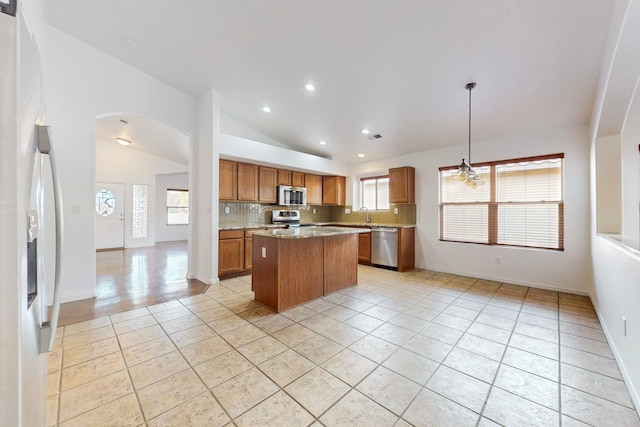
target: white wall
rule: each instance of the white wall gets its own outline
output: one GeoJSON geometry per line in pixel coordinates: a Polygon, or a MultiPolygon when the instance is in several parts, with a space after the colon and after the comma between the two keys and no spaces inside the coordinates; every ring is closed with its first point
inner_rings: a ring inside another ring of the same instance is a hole
{"type": "Polygon", "coordinates": [[[66,258],[75,261],[66,265],[62,278],[63,286],[62,294],[63,302],[93,297],[95,280],[94,185],[96,181],[95,161],[96,155],[96,118],[112,113],[131,112],[146,114],[168,123],[190,135],[195,134],[195,99],[172,88],[131,67],[76,40],[54,28],[44,24],[45,45],[43,51],[44,80],[47,90],[48,115],[46,124],[52,126],[58,152],[65,211],[71,213],[71,205],[80,205],[80,214],[66,216],[65,223],[66,230],[64,249],[66,258]]]}
{"type": "Polygon", "coordinates": [[[624,241],[628,244],[640,250],[640,177],[639,162],[640,154],[639,150],[640,140],[640,116],[635,116],[627,118],[621,140],[621,161],[623,174],[623,178],[621,188],[622,196],[622,236],[624,241]]]}
{"type": "Polygon", "coordinates": [[[155,215],[156,220],[155,237],[156,242],[188,240],[188,225],[167,225],[167,206],[166,191],[169,189],[188,189],[189,179],[188,173],[181,173],[179,174],[160,174],[156,176],[156,192],[155,215]]]}
{"type": "Polygon", "coordinates": [[[387,171],[390,167],[411,166],[416,167],[416,203],[417,217],[416,240],[416,267],[545,288],[584,293],[590,290],[592,285],[591,265],[589,254],[589,195],[589,147],[587,126],[550,129],[527,135],[519,135],[494,141],[472,142],[473,159],[478,162],[559,153],[565,153],[565,251],[557,251],[467,244],[439,241],[438,210],[438,167],[456,165],[466,151],[466,146],[427,151],[380,161],[351,165],[349,180],[352,189],[348,193],[353,198],[354,182],[364,175],[387,171]],[[495,256],[500,256],[503,262],[499,265],[495,263],[495,256]]]}
{"type": "Polygon", "coordinates": [[[305,153],[294,151],[264,143],[224,134],[220,134],[219,139],[219,146],[220,156],[228,158],[263,164],[268,164],[285,168],[290,168],[298,170],[327,174],[343,175],[344,177],[348,172],[348,166],[341,162],[305,153]]]}
{"type": "Polygon", "coordinates": [[[637,119],[626,116],[635,93],[640,72],[640,58],[637,54],[638,48],[638,29],[640,25],[640,0],[616,0],[608,42],[601,69],[601,74],[593,109],[591,125],[591,173],[590,177],[591,209],[591,250],[594,275],[594,283],[591,294],[600,321],[617,361],[636,408],[640,408],[640,322],[638,306],[640,299],[640,253],[620,243],[599,235],[595,219],[599,213],[597,203],[598,191],[611,191],[598,188],[596,169],[596,140],[604,136],[622,136],[622,172],[623,233],[637,233],[629,224],[634,206],[637,210],[638,184],[638,169],[632,163],[637,161],[638,128],[637,119]],[[627,317],[627,335],[624,334],[622,316],[627,317]]]}
{"type": "Polygon", "coordinates": [[[224,114],[220,114],[220,133],[258,142],[283,148],[287,148],[287,146],[267,136],[244,124],[224,114]]]}
{"type": "MultiPolygon", "coordinates": [[[[156,236],[156,224],[164,221],[162,216],[157,217],[157,200],[156,175],[172,173],[186,173],[187,169],[185,165],[122,146],[112,141],[104,140],[97,140],[96,145],[96,182],[115,183],[121,183],[125,185],[125,235],[124,244],[126,248],[153,246],[158,240],[156,236]],[[148,185],[148,216],[147,221],[148,229],[146,238],[132,238],[133,226],[132,221],[126,219],[132,218],[133,202],[133,184],[148,185]]],[[[163,202],[166,204],[166,197],[163,202]]]]}

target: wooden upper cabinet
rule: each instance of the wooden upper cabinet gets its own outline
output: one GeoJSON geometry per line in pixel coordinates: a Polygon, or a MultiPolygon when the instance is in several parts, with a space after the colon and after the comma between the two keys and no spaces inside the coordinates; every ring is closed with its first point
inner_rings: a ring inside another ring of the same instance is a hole
{"type": "Polygon", "coordinates": [[[321,205],[323,201],[323,183],[322,176],[318,175],[309,174],[305,174],[304,177],[306,190],[307,204],[310,205],[321,205]]]}
{"type": "Polygon", "coordinates": [[[291,177],[292,173],[290,170],[278,169],[277,174],[277,184],[280,185],[292,185],[291,177]]]}
{"type": "Polygon", "coordinates": [[[293,171],[291,173],[291,184],[292,186],[301,187],[305,187],[305,174],[301,172],[293,171]]]}
{"type": "Polygon", "coordinates": [[[277,199],[277,184],[278,170],[274,168],[259,166],[259,196],[258,200],[261,202],[272,203],[276,203],[277,199]]]}
{"type": "Polygon", "coordinates": [[[237,164],[236,162],[220,159],[219,162],[219,200],[237,200],[237,164]]]}
{"type": "Polygon", "coordinates": [[[322,205],[335,205],[344,206],[346,203],[346,178],[342,176],[322,176],[322,205]]]}
{"type": "Polygon", "coordinates": [[[389,203],[415,203],[415,168],[411,167],[401,167],[389,169],[389,203]]]}
{"type": "Polygon", "coordinates": [[[237,200],[242,201],[258,201],[259,175],[259,167],[253,164],[237,163],[238,189],[237,200]]]}

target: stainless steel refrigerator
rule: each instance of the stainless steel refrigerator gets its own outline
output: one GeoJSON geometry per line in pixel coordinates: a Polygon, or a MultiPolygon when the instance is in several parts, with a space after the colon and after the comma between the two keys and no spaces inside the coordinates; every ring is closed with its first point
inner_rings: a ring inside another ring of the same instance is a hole
{"type": "MultiPolygon", "coordinates": [[[[61,248],[62,229],[54,224],[61,224],[61,207],[58,183],[48,171],[56,169],[50,129],[36,125],[43,122],[44,105],[40,62],[37,43],[30,38],[25,23],[16,7],[16,0],[0,0],[0,426],[45,426],[46,404],[47,352],[51,349],[57,318],[48,319],[47,281],[60,281],[61,252],[47,251],[46,239],[58,239],[54,247],[61,248]],[[58,265],[55,271],[45,272],[48,261],[55,259],[58,265]],[[47,194],[47,188],[56,188],[57,198],[47,194]],[[54,218],[49,224],[45,218],[54,218]]],[[[59,304],[59,285],[53,300],[59,304]]]]}

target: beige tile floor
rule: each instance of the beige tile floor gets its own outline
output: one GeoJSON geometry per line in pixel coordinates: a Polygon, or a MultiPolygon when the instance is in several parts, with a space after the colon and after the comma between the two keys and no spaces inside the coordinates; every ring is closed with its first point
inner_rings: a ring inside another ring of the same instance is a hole
{"type": "Polygon", "coordinates": [[[249,276],[225,281],[200,295],[59,328],[55,350],[49,355],[48,426],[368,426],[640,426],[638,416],[591,304],[586,297],[421,270],[403,273],[359,266],[359,285],[277,314],[253,301],[249,276]]]}

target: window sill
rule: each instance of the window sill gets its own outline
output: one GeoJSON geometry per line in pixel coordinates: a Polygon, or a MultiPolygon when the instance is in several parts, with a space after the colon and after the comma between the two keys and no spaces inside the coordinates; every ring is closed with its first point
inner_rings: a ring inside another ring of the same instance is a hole
{"type": "Polygon", "coordinates": [[[634,254],[640,256],[640,239],[634,239],[622,236],[621,234],[616,234],[598,233],[597,235],[605,239],[610,241],[634,254]]]}

